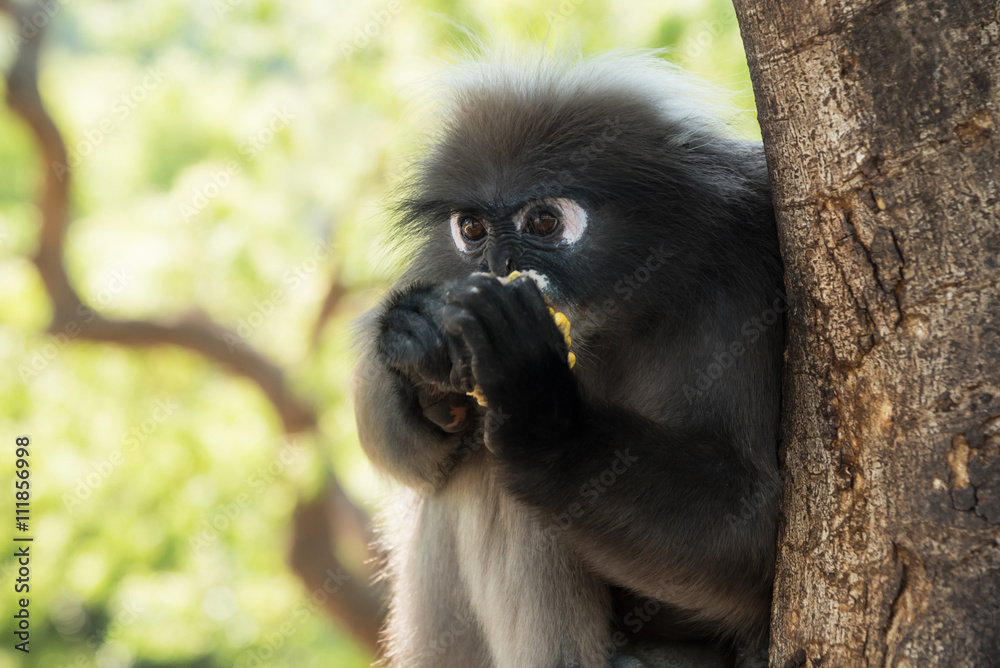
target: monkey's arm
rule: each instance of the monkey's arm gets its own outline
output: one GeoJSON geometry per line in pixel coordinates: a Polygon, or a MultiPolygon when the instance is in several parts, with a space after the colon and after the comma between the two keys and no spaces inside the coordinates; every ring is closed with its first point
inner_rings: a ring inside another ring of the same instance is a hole
{"type": "Polygon", "coordinates": [[[697,619],[713,622],[738,635],[751,636],[766,625],[773,562],[777,476],[774,465],[736,443],[721,428],[712,433],[669,429],[635,413],[584,398],[565,362],[564,345],[535,286],[519,279],[506,288],[488,279],[474,278],[448,295],[444,326],[462,337],[472,353],[473,373],[491,406],[509,416],[497,432],[487,434],[488,444],[499,460],[505,485],[520,499],[540,510],[551,540],[569,542],[596,568],[614,582],[688,610],[697,619]]]}
{"type": "Polygon", "coordinates": [[[576,408],[573,427],[539,440],[513,418],[496,434],[505,485],[519,498],[541,511],[549,539],[571,543],[596,569],[612,581],[650,597],[661,599],[692,613],[695,619],[721,623],[730,631],[748,638],[766,626],[774,558],[776,507],[779,485],[774,471],[739,454],[737,448],[723,436],[668,430],[632,412],[582,403],[576,408]]]}
{"type": "Polygon", "coordinates": [[[441,289],[428,286],[416,286],[389,296],[372,324],[368,347],[355,370],[352,390],[361,444],[376,466],[409,486],[424,489],[437,486],[443,478],[440,470],[459,446],[464,432],[473,421],[473,402],[464,394],[463,387],[471,387],[471,379],[462,379],[462,369],[468,369],[462,352],[440,327],[441,289]]]}

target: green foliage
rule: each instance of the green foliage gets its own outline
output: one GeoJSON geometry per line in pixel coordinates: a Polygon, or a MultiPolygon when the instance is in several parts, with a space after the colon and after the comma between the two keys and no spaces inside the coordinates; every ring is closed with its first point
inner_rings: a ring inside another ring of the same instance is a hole
{"type": "MultiPolygon", "coordinates": [[[[0,434],[7,440],[0,475],[13,479],[13,436],[27,433],[32,439],[32,654],[11,651],[12,559],[2,560],[0,666],[365,666],[372,658],[316,608],[285,563],[290,515],[296,500],[317,490],[330,467],[358,502],[370,508],[383,491],[359,451],[345,388],[351,365],[350,322],[374,301],[399,267],[387,253],[379,209],[423,122],[411,100],[424,76],[478,39],[577,47],[589,52],[615,48],[665,47],[667,57],[733,91],[739,132],[755,134],[751,98],[735,17],[728,3],[495,0],[403,0],[342,3],[215,0],[209,3],[125,2],[56,3],[40,86],[70,148],[74,222],[67,237],[66,264],[86,304],[113,317],[174,317],[196,308],[239,331],[243,339],[286,367],[294,387],[319,407],[323,444],[284,441],[276,415],[253,385],[186,351],[128,349],[75,341],[71,331],[46,333],[51,307],[30,258],[38,246],[38,155],[24,126],[0,106],[0,286],[0,434]],[[310,331],[337,268],[349,293],[314,348],[310,331]]],[[[11,33],[0,33],[0,51],[9,49],[11,33]]],[[[9,546],[12,528],[3,529],[0,541],[9,546]]]]}

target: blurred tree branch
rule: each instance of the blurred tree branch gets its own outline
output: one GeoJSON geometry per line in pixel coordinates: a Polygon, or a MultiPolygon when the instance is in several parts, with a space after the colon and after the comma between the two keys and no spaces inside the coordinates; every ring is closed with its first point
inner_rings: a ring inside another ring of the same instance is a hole
{"type": "Polygon", "coordinates": [[[319,313],[318,314],[314,325],[311,337],[311,343],[314,349],[317,346],[323,330],[326,324],[336,311],[342,300],[347,294],[347,289],[343,281],[341,268],[338,266],[335,270],[319,313]]]}
{"type": "MultiPolygon", "coordinates": [[[[68,164],[65,142],[41,99],[38,87],[38,61],[45,27],[40,25],[31,37],[19,36],[20,47],[11,68],[5,73],[7,106],[29,126],[41,155],[43,180],[38,199],[41,226],[39,248],[33,259],[54,307],[49,332],[59,332],[72,322],[79,328],[78,339],[130,346],[172,345],[191,350],[254,382],[273,405],[287,434],[318,430],[315,411],[310,403],[297,395],[286,383],[284,370],[250,346],[229,347],[227,337],[239,338],[235,332],[213,321],[197,309],[177,319],[129,320],[107,318],[98,314],[87,322],[73,321],[83,303],[69,280],[63,260],[63,243],[68,223],[70,173],[53,167],[68,164]]],[[[364,563],[348,568],[334,555],[334,542],[347,531],[370,546],[369,523],[366,514],[352,503],[332,476],[328,476],[326,487],[313,501],[300,501],[292,520],[293,536],[289,562],[312,592],[325,585],[331,574],[366,572],[364,563]]],[[[350,630],[361,643],[376,652],[383,607],[378,590],[358,583],[349,576],[326,597],[323,605],[330,615],[350,630]]],[[[18,29],[44,8],[42,3],[22,3],[0,0],[0,12],[10,15],[18,29]]],[[[335,310],[344,290],[337,286],[324,304],[318,327],[335,310]]]]}

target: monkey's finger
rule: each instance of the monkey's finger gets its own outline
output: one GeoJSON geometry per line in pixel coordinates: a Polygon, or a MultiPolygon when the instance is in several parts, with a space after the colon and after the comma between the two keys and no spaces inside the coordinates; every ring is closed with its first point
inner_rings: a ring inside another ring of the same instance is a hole
{"type": "Polygon", "coordinates": [[[397,331],[408,335],[413,338],[430,342],[440,338],[440,334],[435,324],[422,314],[412,311],[397,309],[388,314],[386,323],[388,331],[397,331]]]}
{"type": "Polygon", "coordinates": [[[496,294],[498,289],[502,289],[502,285],[494,277],[484,274],[472,274],[464,279],[450,283],[446,288],[444,294],[444,303],[452,303],[465,299],[471,296],[475,296],[483,294],[496,294]]]}
{"type": "Polygon", "coordinates": [[[388,313],[385,324],[386,329],[382,337],[382,345],[383,351],[390,363],[406,366],[415,364],[425,355],[427,350],[435,347],[435,341],[438,337],[437,333],[427,320],[414,312],[398,310],[388,313]]]}
{"type": "Polygon", "coordinates": [[[497,349],[491,337],[478,317],[470,310],[455,304],[449,304],[444,309],[442,315],[442,321],[446,330],[451,334],[462,338],[471,354],[471,366],[474,379],[499,377],[501,371],[497,354],[497,349]]]}
{"type": "Polygon", "coordinates": [[[546,302],[541,292],[533,280],[525,276],[521,276],[508,284],[508,290],[512,295],[522,311],[534,327],[544,327],[546,331],[550,331],[548,324],[555,325],[550,308],[546,302]]]}
{"type": "Polygon", "coordinates": [[[459,304],[485,317],[489,321],[485,323],[489,329],[493,330],[504,327],[509,327],[513,322],[514,314],[510,312],[509,296],[503,285],[493,277],[484,275],[473,275],[460,284],[453,287],[445,293],[445,302],[459,304]]]}
{"type": "Polygon", "coordinates": [[[497,350],[510,350],[517,344],[518,330],[522,327],[523,315],[507,289],[493,277],[485,276],[472,276],[464,284],[449,291],[445,298],[447,303],[459,305],[473,313],[480,321],[488,336],[497,350]]]}
{"type": "Polygon", "coordinates": [[[454,302],[446,305],[442,311],[442,325],[447,333],[462,342],[473,358],[478,353],[493,348],[492,342],[486,334],[477,318],[470,309],[454,302]]]}
{"type": "Polygon", "coordinates": [[[449,347],[449,354],[451,362],[451,370],[449,379],[451,386],[456,390],[464,393],[471,392],[474,388],[476,383],[472,369],[471,354],[461,341],[454,337],[448,336],[452,343],[449,347]]]}
{"type": "Polygon", "coordinates": [[[385,337],[380,343],[379,350],[388,365],[399,370],[403,370],[413,367],[419,360],[423,350],[418,341],[408,335],[402,335],[397,332],[390,336],[385,337]]]}
{"type": "Polygon", "coordinates": [[[532,280],[519,278],[509,284],[507,289],[523,314],[523,323],[531,337],[524,337],[525,343],[533,345],[537,355],[544,355],[546,350],[558,350],[560,355],[567,355],[569,343],[569,323],[565,316],[557,313],[554,318],[540,291],[532,280]]]}

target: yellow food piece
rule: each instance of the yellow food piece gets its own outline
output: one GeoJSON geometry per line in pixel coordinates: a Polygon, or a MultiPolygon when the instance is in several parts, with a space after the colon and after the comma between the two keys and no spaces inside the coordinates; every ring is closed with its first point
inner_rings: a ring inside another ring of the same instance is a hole
{"type": "Polygon", "coordinates": [[[476,386],[473,391],[467,393],[467,395],[472,397],[476,399],[478,405],[485,407],[487,406],[485,395],[483,394],[482,389],[478,386],[476,386]]]}
{"type": "Polygon", "coordinates": [[[556,312],[554,315],[554,322],[566,341],[568,346],[570,342],[570,324],[566,316],[560,312],[556,312]]]}
{"type": "MultiPolygon", "coordinates": [[[[567,317],[563,313],[555,311],[553,307],[549,307],[549,311],[552,316],[556,326],[564,338],[567,348],[571,348],[572,342],[570,334],[570,323],[567,317]]],[[[473,391],[466,393],[475,399],[479,405],[485,407],[487,406],[486,400],[480,387],[476,386],[473,391]]],[[[571,350],[567,356],[567,363],[570,369],[574,368],[576,361],[576,356],[571,350]]],[[[508,275],[503,281],[505,283],[509,282],[521,275],[520,272],[515,270],[508,275]]]]}

